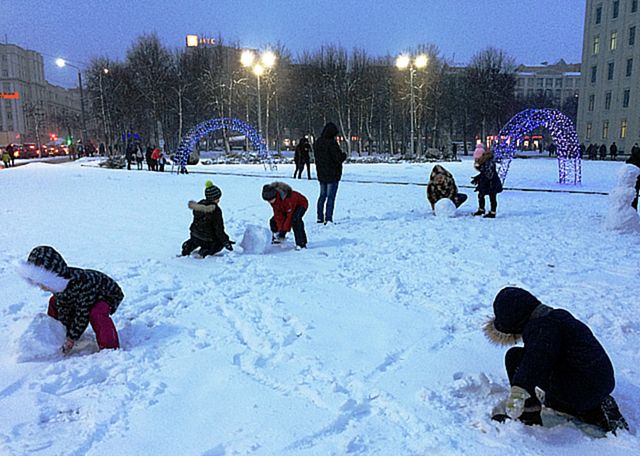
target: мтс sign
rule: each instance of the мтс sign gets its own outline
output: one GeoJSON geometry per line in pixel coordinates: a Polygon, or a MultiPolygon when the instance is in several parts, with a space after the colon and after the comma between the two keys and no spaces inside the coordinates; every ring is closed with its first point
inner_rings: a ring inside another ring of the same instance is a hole
{"type": "Polygon", "coordinates": [[[19,92],[0,92],[0,99],[20,99],[19,92]]]}

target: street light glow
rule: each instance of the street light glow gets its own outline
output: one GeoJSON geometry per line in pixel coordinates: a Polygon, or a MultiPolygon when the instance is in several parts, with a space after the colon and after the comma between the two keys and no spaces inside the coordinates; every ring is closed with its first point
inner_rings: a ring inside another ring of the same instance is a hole
{"type": "Polygon", "coordinates": [[[396,67],[401,70],[403,70],[409,67],[410,61],[410,57],[407,55],[403,54],[403,55],[398,56],[396,60],[396,67]]]}
{"type": "Polygon", "coordinates": [[[253,68],[253,71],[256,76],[260,77],[264,72],[264,68],[260,64],[256,64],[253,68]]]}
{"type": "Polygon", "coordinates": [[[428,57],[424,54],[419,54],[415,59],[415,67],[419,69],[424,68],[427,66],[428,61],[428,57]]]}
{"type": "Polygon", "coordinates": [[[66,63],[66,61],[62,58],[57,58],[55,62],[57,66],[61,68],[65,67],[66,63]]]}
{"type": "Polygon", "coordinates": [[[103,72],[104,74],[108,74],[109,73],[109,69],[107,68],[103,68],[103,72]]]}
{"type": "Polygon", "coordinates": [[[271,51],[267,51],[262,54],[261,59],[263,65],[267,68],[271,68],[275,65],[276,61],[276,55],[271,51]]]}
{"type": "Polygon", "coordinates": [[[243,67],[247,68],[253,65],[253,63],[255,59],[255,55],[252,51],[248,50],[244,50],[241,55],[241,63],[243,67]]]}

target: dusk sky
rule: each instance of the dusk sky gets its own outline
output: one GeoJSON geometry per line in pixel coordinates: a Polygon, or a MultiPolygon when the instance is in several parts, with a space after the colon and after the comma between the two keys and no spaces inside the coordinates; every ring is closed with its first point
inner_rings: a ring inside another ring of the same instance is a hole
{"type": "Polygon", "coordinates": [[[314,50],[327,43],[339,44],[349,49],[360,46],[374,56],[396,55],[421,43],[432,43],[438,46],[443,56],[457,63],[467,63],[473,54],[488,46],[502,48],[519,63],[536,64],[545,61],[552,63],[563,57],[569,63],[580,62],[581,56],[585,0],[403,0],[387,1],[325,0],[271,1],[237,0],[0,0],[0,39],[45,54],[45,78],[56,85],[75,86],[77,77],[73,69],[59,69],[53,63],[56,55],[78,62],[88,62],[92,57],[105,55],[113,59],[124,59],[127,50],[139,34],[156,31],[166,46],[173,48],[184,46],[185,34],[199,34],[237,43],[242,46],[260,49],[279,41],[291,51],[294,57],[304,50],[314,50]]]}

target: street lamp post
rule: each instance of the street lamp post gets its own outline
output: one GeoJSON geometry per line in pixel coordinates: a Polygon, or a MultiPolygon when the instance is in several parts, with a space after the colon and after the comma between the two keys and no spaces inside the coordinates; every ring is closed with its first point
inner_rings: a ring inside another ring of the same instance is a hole
{"type": "Polygon", "coordinates": [[[87,141],[86,120],[84,102],[84,95],[82,83],[81,70],[80,68],[70,63],[64,59],[58,58],[56,61],[56,65],[61,68],[68,66],[76,69],[78,73],[78,81],[80,93],[81,111],[82,135],[82,139],[83,147],[86,147],[87,141]]]}
{"type": "Polygon", "coordinates": [[[428,60],[427,56],[423,54],[418,55],[412,60],[408,55],[404,54],[397,57],[396,62],[397,69],[403,70],[408,69],[410,76],[410,156],[415,155],[415,145],[414,141],[415,135],[415,111],[414,78],[417,69],[421,69],[426,67],[428,60]]]}
{"type": "Polygon", "coordinates": [[[103,131],[105,139],[105,145],[108,152],[109,140],[109,136],[107,132],[107,127],[105,109],[104,99],[103,86],[103,74],[108,74],[109,71],[108,68],[103,68],[99,74],[99,82],[100,92],[101,106],[103,126],[103,131]]]}
{"type": "MultiPolygon", "coordinates": [[[[273,52],[269,51],[264,52],[260,57],[260,61],[256,63],[256,56],[251,50],[244,50],[241,55],[241,64],[247,69],[251,68],[256,77],[257,85],[257,108],[258,132],[262,137],[262,115],[261,92],[261,76],[275,65],[276,61],[276,56],[273,52]]],[[[266,117],[267,125],[266,138],[265,136],[267,148],[269,144],[268,132],[269,112],[269,98],[267,95],[267,108],[266,117]]]]}

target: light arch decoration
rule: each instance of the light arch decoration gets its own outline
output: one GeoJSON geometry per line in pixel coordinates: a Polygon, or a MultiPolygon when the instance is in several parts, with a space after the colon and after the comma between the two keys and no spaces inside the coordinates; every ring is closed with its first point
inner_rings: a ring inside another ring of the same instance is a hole
{"type": "Polygon", "coordinates": [[[497,141],[493,146],[494,155],[499,165],[498,171],[500,178],[504,182],[512,160],[519,145],[526,135],[530,135],[537,127],[544,127],[549,131],[557,150],[559,184],[581,185],[581,160],[579,144],[575,126],[571,119],[561,112],[554,109],[528,109],[517,114],[501,129],[497,141]]]}
{"type": "Polygon", "coordinates": [[[271,157],[261,136],[251,125],[241,120],[234,118],[214,118],[196,125],[189,130],[180,143],[177,150],[176,159],[180,170],[185,169],[190,155],[200,140],[205,136],[217,130],[226,129],[244,134],[252,144],[254,149],[263,161],[271,163],[271,157]]]}

